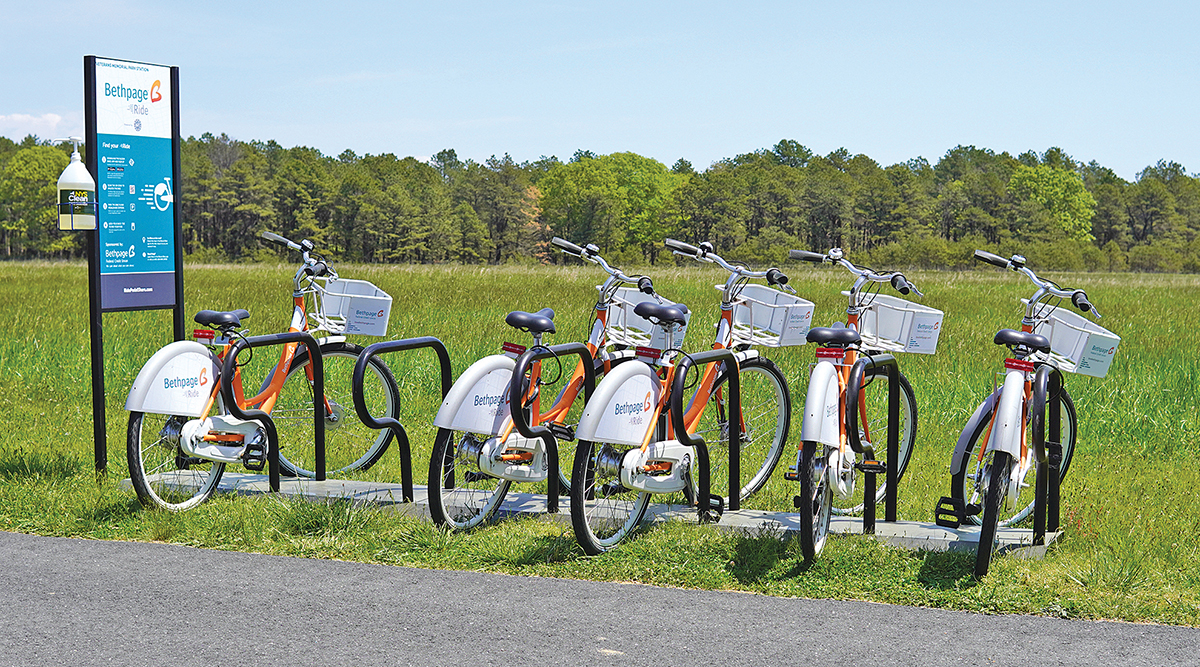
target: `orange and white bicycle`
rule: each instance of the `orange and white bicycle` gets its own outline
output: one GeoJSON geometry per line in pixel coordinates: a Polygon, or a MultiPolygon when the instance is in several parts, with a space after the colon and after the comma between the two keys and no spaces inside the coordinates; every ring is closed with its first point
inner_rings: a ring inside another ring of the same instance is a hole
{"type": "MultiPolygon", "coordinates": [[[[281,471],[284,475],[317,477],[313,413],[313,367],[307,347],[294,342],[284,345],[279,359],[254,395],[246,397],[240,365],[231,379],[220,376],[222,365],[234,342],[247,336],[242,324],[251,316],[244,308],[228,311],[201,310],[193,319],[206,328],[195,332],[196,341],[177,341],[162,348],[147,361],[135,379],[125,405],[130,414],[127,439],[127,458],[133,487],[143,505],[175,511],[190,509],[210,497],[217,487],[227,464],[240,464],[252,471],[261,471],[266,463],[267,439],[262,422],[238,419],[230,415],[221,397],[221,384],[230,381],[240,408],[267,411],[273,421],[287,424],[279,430],[281,471]]],[[[344,333],[385,334],[391,299],[368,282],[341,279],[309,240],[296,243],[266,231],[263,238],[303,254],[294,278],[293,309],[289,332],[310,332],[317,340],[324,369],[324,392],[325,468],[330,475],[369,468],[384,454],[393,437],[390,430],[376,431],[361,423],[355,412],[352,393],[353,370],[362,347],[346,341],[344,333]]],[[[381,360],[371,358],[364,386],[364,401],[374,416],[397,418],[400,395],[391,372],[381,360]]]]}

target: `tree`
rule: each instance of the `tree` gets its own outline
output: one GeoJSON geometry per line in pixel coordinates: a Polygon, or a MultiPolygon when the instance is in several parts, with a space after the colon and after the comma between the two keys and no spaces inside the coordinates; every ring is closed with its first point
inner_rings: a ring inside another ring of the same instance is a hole
{"type": "Polygon", "coordinates": [[[56,225],[57,179],[70,160],[59,149],[49,146],[33,146],[20,149],[8,160],[0,177],[0,231],[3,235],[4,252],[7,257],[24,256],[28,254],[60,256],[73,254],[80,247],[74,232],[59,232],[56,225]]]}
{"type": "Polygon", "coordinates": [[[1021,165],[1015,169],[1008,185],[1008,189],[1018,204],[1026,204],[1026,211],[1033,210],[1027,206],[1033,204],[1045,211],[1054,232],[1062,232],[1068,239],[1094,241],[1091,231],[1091,222],[1096,206],[1096,200],[1085,187],[1082,178],[1075,172],[1047,165],[1029,166],[1021,165]]]}

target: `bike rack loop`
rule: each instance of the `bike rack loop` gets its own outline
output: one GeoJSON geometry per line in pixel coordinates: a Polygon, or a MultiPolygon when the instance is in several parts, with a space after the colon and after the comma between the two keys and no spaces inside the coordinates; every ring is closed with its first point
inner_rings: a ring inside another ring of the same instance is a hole
{"type": "Polygon", "coordinates": [[[443,400],[449,392],[452,385],[450,360],[446,346],[437,338],[427,336],[406,339],[385,341],[372,344],[363,350],[357,359],[352,378],[352,392],[355,410],[360,420],[368,427],[376,430],[389,429],[395,438],[400,449],[402,485],[402,501],[412,503],[414,498],[410,443],[405,429],[398,421],[388,416],[378,419],[371,415],[365,403],[364,391],[366,367],[371,359],[380,354],[426,348],[432,348],[439,359],[441,379],[441,389],[443,400]]]}
{"type": "Polygon", "coordinates": [[[557,513],[559,501],[559,457],[557,440],[549,428],[541,425],[531,426],[521,401],[525,393],[526,380],[525,375],[535,361],[563,355],[575,354],[581,358],[584,371],[584,388],[585,404],[590,400],[595,388],[595,376],[592,353],[585,344],[576,342],[549,346],[535,346],[527,350],[517,358],[511,378],[509,387],[510,411],[515,430],[521,435],[531,439],[540,438],[546,447],[548,463],[547,513],[557,513]]]}
{"type": "Polygon", "coordinates": [[[1036,474],[1033,539],[1033,545],[1045,545],[1045,530],[1057,531],[1059,525],[1059,517],[1061,449],[1061,408],[1058,400],[1063,384],[1062,373],[1050,365],[1040,365],[1035,374],[1032,385],[1031,412],[1032,439],[1038,463],[1036,474]],[[1049,438],[1046,432],[1046,403],[1049,402],[1049,438]]]}
{"type": "Polygon", "coordinates": [[[264,411],[256,409],[245,411],[240,407],[234,395],[232,379],[234,375],[237,357],[244,349],[293,343],[303,343],[307,348],[313,367],[313,407],[317,481],[325,481],[325,469],[324,381],[323,362],[318,343],[307,331],[289,332],[242,338],[233,343],[223,362],[221,391],[224,404],[232,415],[241,420],[262,422],[268,437],[268,470],[269,486],[274,493],[280,491],[280,471],[278,438],[274,420],[264,411]]]}
{"type": "MultiPolygon", "coordinates": [[[[892,355],[887,353],[860,357],[851,369],[846,388],[845,406],[847,422],[847,439],[853,451],[874,457],[873,448],[862,444],[859,433],[858,414],[858,400],[867,368],[880,369],[888,376],[888,412],[889,426],[887,448],[885,507],[885,521],[896,522],[897,487],[898,483],[899,415],[900,393],[898,360],[892,355]]],[[[875,507],[876,481],[874,472],[864,471],[864,499],[863,534],[875,534],[875,507]]]]}
{"type": "Polygon", "coordinates": [[[691,366],[722,361],[727,363],[729,402],[729,484],[730,496],[728,502],[729,511],[740,510],[740,448],[742,435],[740,378],[737,359],[732,349],[714,349],[689,356],[685,354],[677,364],[670,399],[670,414],[675,438],[684,444],[695,447],[698,460],[695,466],[699,472],[698,491],[696,501],[699,517],[703,520],[709,508],[708,503],[711,493],[710,464],[708,448],[702,436],[687,433],[684,424],[684,399],[686,376],[691,366]]]}

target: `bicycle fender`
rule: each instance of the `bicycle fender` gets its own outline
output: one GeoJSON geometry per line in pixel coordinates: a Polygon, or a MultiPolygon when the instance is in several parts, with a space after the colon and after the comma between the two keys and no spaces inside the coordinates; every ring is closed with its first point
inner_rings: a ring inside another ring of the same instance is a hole
{"type": "Polygon", "coordinates": [[[1021,439],[1024,428],[1023,419],[1024,386],[1025,377],[1023,372],[1012,370],[1007,373],[996,410],[996,417],[987,450],[1003,451],[1011,455],[1014,461],[1021,461],[1021,439]]]}
{"type": "Polygon", "coordinates": [[[127,397],[125,408],[129,411],[197,417],[202,417],[216,380],[220,378],[220,367],[214,354],[205,346],[193,341],[178,341],[167,345],[156,352],[144,365],[136,377],[127,397]]]}
{"type": "Polygon", "coordinates": [[[976,409],[960,433],[952,459],[950,472],[953,476],[961,472],[967,458],[967,450],[970,445],[972,435],[980,426],[980,422],[986,418],[990,418],[990,412],[1000,392],[998,388],[993,394],[989,395],[976,409]]]}
{"type": "Polygon", "coordinates": [[[604,377],[585,406],[576,433],[577,438],[581,440],[640,446],[648,430],[654,427],[653,411],[661,396],[661,383],[650,367],[644,363],[627,362],[617,366],[604,377]]]}
{"type": "Polygon", "coordinates": [[[841,416],[839,405],[840,394],[836,367],[827,361],[823,361],[816,364],[810,377],[808,392],[806,396],[804,417],[801,427],[801,442],[818,442],[833,447],[839,447],[840,426],[839,421],[841,416]]]}
{"type": "Polygon", "coordinates": [[[509,384],[516,360],[501,354],[482,358],[470,366],[456,381],[442,403],[433,424],[440,428],[489,435],[500,434],[510,416],[509,384]]]}

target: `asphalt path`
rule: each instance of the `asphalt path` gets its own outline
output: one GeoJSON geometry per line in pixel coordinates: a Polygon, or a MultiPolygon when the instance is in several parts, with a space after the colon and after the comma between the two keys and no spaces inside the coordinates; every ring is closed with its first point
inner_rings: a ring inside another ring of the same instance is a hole
{"type": "Polygon", "coordinates": [[[649,586],[420,569],[214,551],[171,545],[60,539],[0,532],[0,665],[498,665],[872,665],[1196,665],[1200,660],[1200,630],[1165,626],[1073,621],[1023,616],[994,616],[858,602],[774,598],[741,593],[668,589],[649,586]]]}

